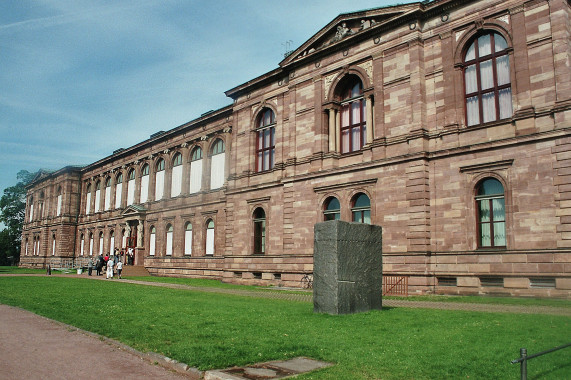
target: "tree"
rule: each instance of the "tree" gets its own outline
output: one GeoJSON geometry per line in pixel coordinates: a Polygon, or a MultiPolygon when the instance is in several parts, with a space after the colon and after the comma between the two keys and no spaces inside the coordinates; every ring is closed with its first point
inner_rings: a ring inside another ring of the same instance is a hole
{"type": "Polygon", "coordinates": [[[25,216],[26,196],[26,185],[30,183],[35,177],[37,173],[31,173],[25,170],[21,170],[17,175],[18,183],[4,190],[4,194],[0,199],[0,221],[6,226],[0,233],[0,265],[7,265],[19,261],[22,228],[25,216]]]}

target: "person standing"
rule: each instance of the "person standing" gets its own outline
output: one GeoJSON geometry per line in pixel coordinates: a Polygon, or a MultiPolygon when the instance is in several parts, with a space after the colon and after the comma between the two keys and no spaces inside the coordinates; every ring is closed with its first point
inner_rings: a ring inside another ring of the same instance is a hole
{"type": "Polygon", "coordinates": [[[119,260],[116,265],[117,273],[119,279],[123,278],[122,277],[122,270],[123,264],[121,260],[119,260]]]}
{"type": "Polygon", "coordinates": [[[106,279],[113,278],[113,261],[110,257],[107,263],[106,275],[106,279]]]}
{"type": "Polygon", "coordinates": [[[88,275],[91,276],[92,276],[92,274],[94,263],[93,258],[90,258],[88,262],[88,275]]]}

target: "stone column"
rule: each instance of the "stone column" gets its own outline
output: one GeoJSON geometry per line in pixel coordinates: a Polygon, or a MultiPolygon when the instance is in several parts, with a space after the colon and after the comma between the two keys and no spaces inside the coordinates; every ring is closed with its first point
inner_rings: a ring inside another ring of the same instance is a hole
{"type": "Polygon", "coordinates": [[[329,129],[329,152],[335,152],[337,147],[337,142],[336,136],[338,132],[337,133],[336,126],[336,118],[337,110],[333,108],[330,108],[329,111],[328,115],[329,129]]]}
{"type": "Polygon", "coordinates": [[[373,135],[374,126],[373,119],[373,105],[372,96],[370,95],[366,97],[366,144],[371,144],[373,141],[374,136],[373,135]]]}

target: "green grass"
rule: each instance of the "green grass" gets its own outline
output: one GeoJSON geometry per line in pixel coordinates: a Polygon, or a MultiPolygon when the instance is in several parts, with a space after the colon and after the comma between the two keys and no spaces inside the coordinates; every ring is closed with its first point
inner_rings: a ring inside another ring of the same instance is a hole
{"type": "Polygon", "coordinates": [[[14,266],[0,266],[0,274],[44,274],[46,273],[46,269],[39,269],[21,268],[14,266]]]}
{"type": "MultiPolygon", "coordinates": [[[[520,347],[526,347],[530,354],[567,343],[571,335],[571,318],[561,316],[491,313],[400,308],[392,308],[354,315],[334,316],[313,313],[311,303],[254,298],[130,284],[117,281],[91,281],[86,278],[41,277],[0,277],[0,303],[18,306],[60,321],[119,340],[142,351],[154,351],[201,369],[220,368],[271,360],[305,356],[336,363],[334,367],[302,376],[303,379],[374,379],[519,378],[519,365],[511,365],[509,361],[518,357],[520,347]]],[[[556,379],[571,378],[571,366],[568,348],[532,360],[528,364],[528,378],[556,379]]]]}
{"type": "Polygon", "coordinates": [[[410,301],[444,302],[472,303],[479,304],[499,304],[508,305],[531,306],[544,306],[566,308],[571,308],[571,301],[566,299],[529,298],[515,297],[468,296],[457,296],[435,295],[428,295],[424,296],[394,297],[383,297],[386,299],[396,299],[410,301]]]}

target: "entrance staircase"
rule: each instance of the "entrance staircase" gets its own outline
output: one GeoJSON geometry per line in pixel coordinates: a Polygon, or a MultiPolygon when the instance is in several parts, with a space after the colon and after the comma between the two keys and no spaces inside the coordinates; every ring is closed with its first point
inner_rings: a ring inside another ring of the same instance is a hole
{"type": "Polygon", "coordinates": [[[147,270],[144,266],[140,265],[125,265],[127,266],[123,266],[122,275],[123,276],[150,276],[149,272],[147,270]]]}

